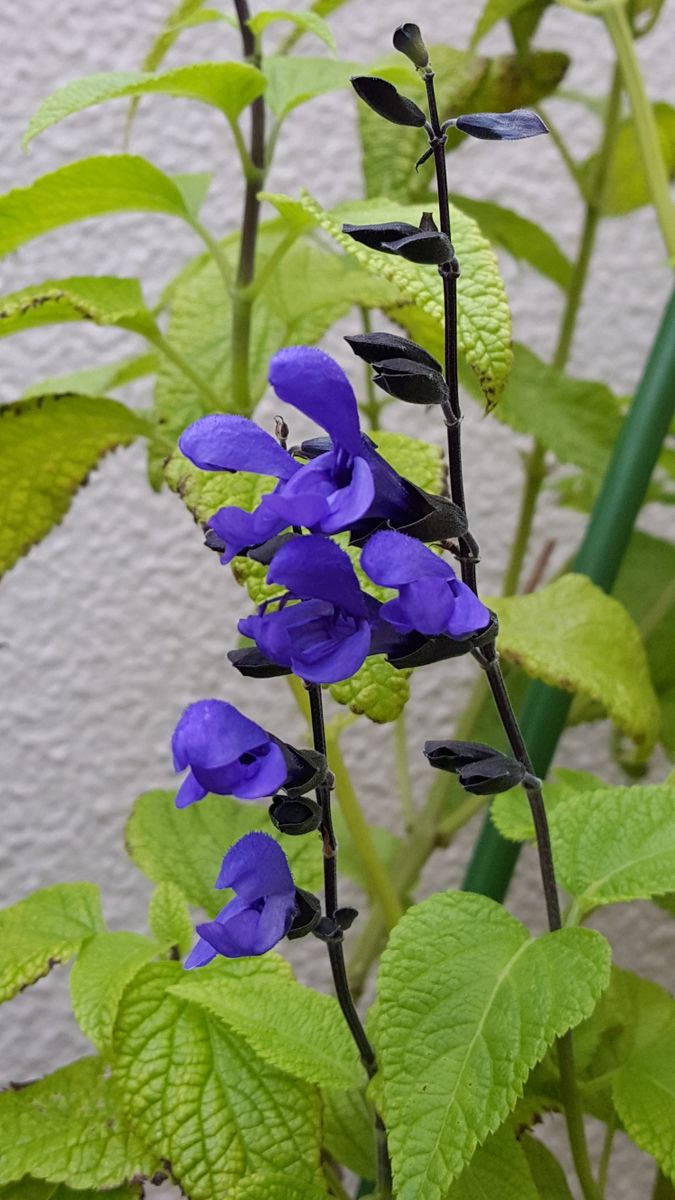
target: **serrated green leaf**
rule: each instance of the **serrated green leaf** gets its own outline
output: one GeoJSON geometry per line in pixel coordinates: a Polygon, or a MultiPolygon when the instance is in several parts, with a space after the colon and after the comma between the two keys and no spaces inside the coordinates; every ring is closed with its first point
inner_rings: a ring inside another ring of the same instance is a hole
{"type": "Polygon", "coordinates": [[[204,176],[184,176],[177,182],[142,157],[121,154],[95,156],[69,164],[39,178],[26,187],[15,189],[0,197],[0,255],[8,254],[32,239],[73,222],[108,213],[127,211],[161,212],[190,221],[193,215],[186,202],[185,191],[194,192],[198,180],[202,193],[204,176]]]}
{"type": "Polygon", "coordinates": [[[141,968],[158,955],[161,947],[142,935],[130,932],[106,931],[97,934],[87,941],[80,951],[71,971],[70,988],[73,1011],[82,1031],[99,1051],[104,1052],[111,1046],[113,1027],[121,997],[125,989],[141,968]]]}
{"type": "MultiPolygon", "coordinates": [[[[511,319],[505,292],[493,251],[474,221],[458,209],[452,209],[453,242],[463,271],[458,287],[458,336],[460,349],[478,378],[490,408],[496,403],[506,383],[511,364],[511,319]]],[[[418,206],[405,206],[383,199],[346,204],[327,214],[311,196],[304,194],[303,202],[318,224],[366,270],[393,283],[400,293],[400,299],[421,309],[441,327],[443,320],[442,284],[436,268],[412,263],[393,255],[382,254],[361,245],[342,232],[342,222],[360,224],[391,220],[419,223],[420,213],[418,206]]]]}
{"type": "Polygon", "coordinates": [[[281,1174],[264,1172],[251,1175],[236,1186],[228,1195],[233,1200],[329,1200],[329,1195],[320,1175],[301,1177],[288,1177],[281,1174]]]}
{"type": "MultiPolygon", "coordinates": [[[[11,1183],[4,1187],[0,1187],[0,1200],[97,1200],[103,1194],[97,1190],[72,1189],[63,1184],[49,1182],[26,1176],[22,1180],[11,1183]]],[[[104,1194],[106,1200],[143,1200],[142,1183],[119,1188],[107,1189],[104,1194]]]]}
{"type": "Polygon", "coordinates": [[[198,1005],[246,1041],[260,1058],[292,1076],[323,1088],[348,1089],[365,1083],[364,1070],[337,1001],[332,997],[303,986],[291,977],[284,975],[266,977],[264,986],[255,974],[229,978],[225,988],[221,978],[210,977],[202,972],[193,974],[171,989],[172,994],[198,1005]]]}
{"type": "Polygon", "coordinates": [[[409,910],[392,934],[382,958],[378,978],[379,1007],[376,1034],[381,1072],[384,1114],[398,1200],[441,1200],[477,1147],[503,1121],[516,1102],[529,1072],[556,1038],[588,1016],[609,978],[609,945],[593,930],[569,929],[532,939],[525,928],[500,906],[482,896],[460,893],[438,894],[409,910]]]}
{"type": "Polygon", "coordinates": [[[176,949],[182,958],[189,953],[194,941],[193,925],[186,897],[177,885],[169,881],[164,881],[157,886],[151,898],[148,913],[148,922],[152,935],[163,948],[176,949]]]}
{"type": "MultiPolygon", "coordinates": [[[[517,788],[496,796],[492,802],[490,813],[492,821],[503,837],[518,842],[535,839],[535,832],[529,804],[522,789],[517,788]]],[[[549,819],[558,806],[581,792],[590,793],[609,786],[590,773],[565,769],[556,769],[553,773],[553,778],[544,784],[543,792],[546,811],[549,819]]]]}
{"type": "Polygon", "coordinates": [[[8,1182],[30,1173],[47,1180],[65,1183],[74,1188],[100,1188],[115,1187],[140,1175],[151,1176],[157,1168],[157,1160],[128,1128],[126,1121],[116,1103],[110,1078],[103,1060],[94,1057],[81,1059],[35,1083],[0,1095],[0,1183],[8,1182]]]}
{"type": "Polygon", "coordinates": [[[475,220],[486,237],[493,243],[504,249],[517,261],[524,261],[563,289],[568,287],[571,274],[571,263],[548,232],[534,222],[510,209],[494,203],[452,194],[451,203],[475,220]]]}
{"type": "MultiPolygon", "coordinates": [[[[134,1127],[157,1154],[171,1162],[173,1176],[192,1200],[209,1200],[227,1193],[248,1175],[267,1171],[294,1174],[318,1169],[320,1146],[320,1109],[316,1091],[290,1078],[257,1057],[242,1039],[197,1006],[168,993],[167,989],[186,977],[178,964],[164,963],[150,965],[124,994],[116,1026],[113,1065],[115,1082],[134,1127]]],[[[232,964],[221,963],[224,981],[232,971],[232,964]]],[[[267,969],[256,959],[254,972],[267,969]]],[[[238,965],[240,970],[251,969],[251,963],[238,965]]]]}
{"type": "Polygon", "coordinates": [[[47,324],[87,320],[99,325],[108,325],[127,329],[147,337],[156,335],[157,327],[152,315],[145,306],[138,280],[109,276],[86,276],[47,281],[0,298],[0,338],[47,324]]]}
{"type": "Polygon", "coordinates": [[[155,74],[144,72],[107,72],[95,74],[71,82],[56,91],[42,103],[30,121],[22,142],[24,147],[37,135],[70,115],[110,100],[137,97],[154,93],[200,101],[221,111],[233,123],[245,108],[262,93],[265,87],[265,78],[257,68],[249,64],[234,62],[204,62],[176,68],[155,74]]]}
{"type": "Polygon", "coordinates": [[[543,1200],[573,1200],[562,1166],[547,1147],[536,1138],[527,1134],[522,1137],[520,1144],[527,1159],[531,1175],[536,1188],[536,1195],[543,1200]]]}
{"type": "Polygon", "coordinates": [[[646,898],[672,891],[675,880],[675,786],[660,785],[604,788],[568,799],[551,815],[551,834],[558,878],[574,900],[576,909],[581,917],[599,906],[646,898]]]}
{"type": "MultiPolygon", "coordinates": [[[[237,801],[230,797],[210,796],[184,810],[176,810],[173,791],[153,791],[140,796],[135,802],[126,827],[126,846],[131,859],[155,883],[172,882],[181,888],[190,903],[204,908],[210,916],[215,916],[225,903],[229,893],[215,890],[214,886],[225,851],[248,831],[263,829],[281,841],[283,836],[270,826],[266,808],[256,804],[237,801]]],[[[320,845],[312,836],[282,840],[297,885],[314,892],[320,887],[322,867],[320,845]]]]}
{"type": "Polygon", "coordinates": [[[410,671],[397,670],[389,664],[384,656],[370,656],[352,677],[339,683],[331,685],[329,694],[339,703],[345,705],[355,714],[364,715],[376,723],[388,723],[396,720],[404,708],[409,698],[409,681],[410,671]]]}
{"type": "Polygon", "coordinates": [[[47,973],[57,963],[66,961],[76,953],[84,941],[104,928],[98,887],[87,883],[57,884],[42,889],[0,912],[0,1001],[6,1000],[47,973]]]}
{"type": "Polygon", "coordinates": [[[249,27],[256,36],[260,36],[271,24],[281,21],[291,23],[301,32],[314,34],[332,50],[337,51],[335,40],[330,27],[323,18],[315,12],[294,12],[280,9],[278,10],[267,10],[256,13],[248,22],[249,27]]]}
{"type": "Polygon", "coordinates": [[[659,705],[651,682],[645,653],[637,628],[621,604],[604,593],[584,575],[566,574],[532,594],[489,600],[500,622],[499,647],[504,657],[520,666],[529,674],[551,685],[587,696],[601,704],[616,725],[636,742],[646,757],[658,736],[660,721],[659,705]]]}
{"type": "Polygon", "coordinates": [[[272,112],[278,120],[282,119],[298,106],[322,94],[350,86],[350,76],[363,72],[362,64],[327,58],[315,58],[303,56],[269,56],[264,63],[264,73],[267,80],[266,100],[272,112]]]}
{"type": "Polygon", "coordinates": [[[157,371],[159,363],[158,355],[151,353],[126,358],[113,363],[87,368],[43,379],[27,388],[23,393],[21,399],[27,399],[55,395],[71,394],[90,396],[102,396],[109,392],[157,371]]]}
{"type": "Polygon", "coordinates": [[[111,399],[76,396],[45,396],[0,407],[0,472],[3,482],[0,504],[0,575],[7,570],[54,526],[67,512],[73,496],[103,455],[116,447],[127,445],[147,429],[144,422],[122,404],[111,399]]]}
{"type": "Polygon", "coordinates": [[[375,1113],[363,1089],[352,1089],[348,1091],[331,1090],[322,1091],[324,1143],[329,1153],[336,1161],[363,1178],[370,1180],[376,1177],[375,1113]]]}
{"type": "MultiPolygon", "coordinates": [[[[618,216],[650,203],[651,196],[632,117],[621,122],[610,166],[609,174],[603,195],[603,213],[607,216],[618,216]]],[[[675,107],[662,101],[652,106],[665,167],[670,178],[675,178],[675,107]]],[[[598,156],[593,153],[581,166],[581,181],[587,192],[592,194],[597,176],[598,156]]]]}
{"type": "Polygon", "coordinates": [[[459,1177],[444,1196],[444,1200],[484,1200],[488,1197],[497,1197],[501,1200],[540,1200],[540,1196],[534,1185],[527,1160],[513,1129],[507,1125],[493,1134],[477,1149],[459,1177]]]}

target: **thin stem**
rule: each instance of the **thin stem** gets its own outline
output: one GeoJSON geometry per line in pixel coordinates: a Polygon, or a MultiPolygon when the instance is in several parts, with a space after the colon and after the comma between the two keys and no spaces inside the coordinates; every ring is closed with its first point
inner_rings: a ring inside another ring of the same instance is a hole
{"type": "MultiPolygon", "coordinates": [[[[238,266],[233,294],[231,334],[232,340],[232,383],[233,409],[238,412],[248,412],[251,407],[249,371],[251,320],[253,302],[248,290],[254,276],[256,247],[260,210],[258,194],[265,177],[265,100],[260,96],[251,105],[250,161],[251,167],[247,174],[238,266]]],[[[235,0],[236,13],[240,28],[245,57],[256,66],[260,66],[260,55],[248,23],[250,12],[247,0],[235,0]]]]}
{"type": "Polygon", "coordinates": [[[657,1171],[651,1200],[675,1200],[675,1186],[659,1169],[657,1171]]]}
{"type": "Polygon", "coordinates": [[[561,1090],[571,1151],[579,1183],[585,1200],[602,1200],[601,1193],[594,1180],[589,1157],[585,1131],[583,1111],[576,1082],[572,1035],[569,1031],[557,1043],[561,1090]]]}
{"type": "Polygon", "coordinates": [[[552,121],[548,112],[545,113],[540,104],[538,110],[548,129],[551,138],[562,158],[571,176],[579,187],[581,178],[580,166],[572,156],[568,148],[566,143],[559,130],[556,123],[552,121]]]}
{"type": "Polygon", "coordinates": [[[297,233],[290,231],[282,238],[257,271],[255,279],[248,289],[248,296],[250,300],[255,300],[267,284],[271,276],[278,267],[282,259],[287,252],[297,241],[297,233]]]}
{"type": "Polygon", "coordinates": [[[326,1178],[331,1196],[335,1197],[335,1200],[351,1200],[349,1194],[343,1185],[338,1175],[337,1169],[330,1165],[324,1163],[323,1171],[326,1178]]]}
{"type": "Polygon", "coordinates": [[[517,592],[525,557],[527,552],[539,494],[546,475],[546,450],[536,438],[525,460],[525,481],[520,503],[520,507],[515,534],[502,586],[502,595],[511,596],[517,592]]]}
{"type": "Polygon", "coordinates": [[[205,244],[219,271],[226,289],[229,293],[233,280],[233,270],[221,246],[205,226],[195,218],[191,222],[192,227],[197,234],[205,244]]]}
{"type": "Polygon", "coordinates": [[[393,731],[395,762],[399,795],[406,833],[410,833],[414,827],[415,821],[415,810],[413,800],[407,748],[405,711],[404,709],[394,724],[393,731]]]}
{"type": "Polygon", "coordinates": [[[192,367],[190,363],[158,329],[151,334],[146,334],[147,339],[191,381],[206,401],[210,411],[217,410],[220,404],[219,397],[200,373],[192,367]]]}
{"type": "Polygon", "coordinates": [[[616,1113],[612,1111],[606,1130],[598,1167],[598,1188],[601,1198],[605,1196],[610,1161],[614,1138],[616,1131],[616,1113]]]}
{"type": "MultiPolygon", "coordinates": [[[[368,363],[364,361],[364,388],[366,399],[359,407],[368,422],[370,431],[377,431],[380,427],[379,415],[384,403],[378,401],[376,394],[371,370],[368,363]]],[[[372,332],[372,324],[369,309],[364,306],[360,306],[360,312],[363,332],[367,334],[372,332]]]]}
{"type": "Polygon", "coordinates": [[[382,913],[386,927],[391,930],[398,922],[403,911],[393,884],[376,848],[369,826],[360,805],[340,749],[337,730],[332,729],[327,733],[328,755],[331,769],[334,773],[336,795],[356,852],[361,860],[372,894],[382,913]]]}
{"type": "Polygon", "coordinates": [[[617,7],[603,11],[603,19],[614,46],[626,89],[630,98],[637,141],[652,202],[656,211],[663,238],[671,265],[675,264],[675,206],[671,198],[669,183],[653,108],[647,96],[628,18],[624,7],[617,7]]]}

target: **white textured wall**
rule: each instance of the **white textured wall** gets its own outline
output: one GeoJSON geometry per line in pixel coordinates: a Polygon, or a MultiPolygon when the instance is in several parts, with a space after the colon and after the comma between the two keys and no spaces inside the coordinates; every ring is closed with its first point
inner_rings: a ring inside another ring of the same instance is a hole
{"type": "MultiPolygon", "coordinates": [[[[136,447],[110,455],[77,497],[65,523],[21,561],[2,585],[0,617],[2,834],[0,904],[9,903],[37,887],[62,880],[93,879],[103,887],[105,910],[113,928],[142,928],[149,888],[123,855],[122,828],[132,799],[147,788],[172,784],[168,737],[184,704],[203,695],[222,694],[286,736],[300,734],[282,683],[269,705],[270,685],[245,685],[223,660],[244,597],[206,551],[190,518],[174,495],[151,493],[145,481],[143,450],[136,447]]],[[[0,12],[0,185],[3,191],[80,156],[119,149],[123,106],[113,104],[73,118],[35,141],[27,157],[18,150],[21,131],[40,98],[73,77],[100,70],[135,69],[170,5],[168,1],[25,0],[0,12]]],[[[571,360],[574,373],[603,378],[623,393],[635,385],[671,282],[659,235],[649,210],[602,227],[571,360]]],[[[91,272],[139,275],[151,301],[179,264],[199,248],[181,224],[150,215],[109,217],[44,237],[0,265],[3,291],[59,275],[91,272]]],[[[545,224],[572,254],[580,215],[579,203],[549,140],[509,147],[471,143],[451,157],[452,186],[466,193],[498,200],[545,224]]],[[[193,104],[154,98],[142,103],[132,147],[167,170],[216,170],[205,214],[218,232],[231,230],[238,218],[240,200],[231,142],[217,113],[193,104]]],[[[353,105],[339,94],[302,107],[288,122],[280,141],[270,189],[292,192],[305,182],[326,205],[359,193],[359,166],[353,105]]],[[[518,440],[471,406],[464,425],[471,519],[484,551],[481,579],[487,592],[499,582],[518,494],[518,440]]],[[[68,1013],[66,971],[56,972],[0,1011],[0,1078],[28,1078],[67,1061],[85,1047],[68,1013]]],[[[463,47],[479,11],[479,0],[353,0],[334,22],[342,53],[365,62],[388,49],[395,24],[415,18],[434,37],[463,47]]],[[[35,331],[2,343],[1,402],[11,401],[39,377],[138,351],[138,340],[109,331],[65,326],[35,331]]],[[[615,910],[601,919],[621,963],[672,985],[673,925],[647,905],[615,910]]],[[[548,13],[537,38],[542,47],[568,49],[576,58],[567,86],[603,93],[611,54],[601,25],[558,9],[548,13]]],[[[516,336],[546,355],[553,345],[561,298],[553,285],[504,261],[516,336]]],[[[436,667],[415,679],[411,748],[414,763],[424,736],[444,734],[461,705],[461,686],[472,664],[436,667]]],[[[388,730],[364,725],[348,732],[344,745],[371,816],[397,824],[390,773],[381,768],[388,730]]],[[[639,45],[652,97],[675,100],[671,55],[665,49],[674,24],[671,2],[656,33],[639,45]]],[[[557,761],[615,776],[597,726],[566,736],[557,761]]],[[[188,34],[169,62],[238,54],[234,33],[210,25],[188,34]]],[[[511,907],[536,928],[543,923],[535,858],[526,851],[513,889],[511,907]]],[[[552,533],[557,537],[556,563],[563,560],[578,539],[579,520],[542,503],[533,546],[552,533]]],[[[474,829],[449,851],[435,857],[424,878],[427,890],[458,884],[474,829]]],[[[621,1147],[613,1196],[646,1195],[648,1173],[640,1156],[621,1147]]],[[[554,112],[580,155],[593,145],[594,125],[575,108],[557,103],[554,112]]],[[[299,950],[302,973],[319,977],[320,946],[311,940],[299,950]]],[[[390,411],[399,428],[419,433],[419,413],[403,406],[390,411]]],[[[325,343],[351,371],[354,366],[336,331],[325,343]]],[[[497,30],[485,49],[507,48],[497,30]]],[[[421,766],[417,794],[430,782],[421,766]]]]}

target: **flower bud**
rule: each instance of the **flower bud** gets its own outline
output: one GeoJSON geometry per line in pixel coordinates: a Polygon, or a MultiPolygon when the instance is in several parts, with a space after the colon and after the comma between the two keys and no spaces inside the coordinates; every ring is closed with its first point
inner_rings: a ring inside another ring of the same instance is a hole
{"type": "Polygon", "coordinates": [[[393,36],[393,42],[395,49],[408,57],[418,69],[425,69],[429,63],[429,55],[421,35],[419,27],[413,23],[405,23],[397,28],[393,36]]]}
{"type": "Polygon", "coordinates": [[[517,109],[506,113],[482,113],[458,116],[452,123],[459,130],[477,139],[490,140],[517,140],[534,136],[548,132],[548,128],[538,115],[526,109],[517,109]]]}
{"type": "Polygon", "coordinates": [[[396,254],[412,262],[424,265],[431,264],[440,265],[451,261],[454,256],[453,246],[446,234],[438,231],[416,231],[415,233],[390,242],[384,243],[380,249],[396,254]]]}
{"type": "Polygon", "coordinates": [[[404,96],[389,82],[378,77],[358,76],[351,79],[352,85],[360,98],[380,116],[398,125],[423,128],[426,122],[425,114],[414,101],[404,96]]]}
{"type": "Polygon", "coordinates": [[[378,333],[371,333],[345,336],[345,340],[357,357],[371,364],[381,363],[393,359],[405,359],[423,364],[432,369],[441,372],[441,365],[430,353],[416,343],[406,338],[386,332],[378,333]]]}
{"type": "Polygon", "coordinates": [[[441,372],[418,362],[412,362],[404,358],[393,358],[374,363],[373,366],[377,373],[374,378],[374,383],[390,395],[407,402],[426,405],[443,403],[448,398],[448,388],[441,372]]]}

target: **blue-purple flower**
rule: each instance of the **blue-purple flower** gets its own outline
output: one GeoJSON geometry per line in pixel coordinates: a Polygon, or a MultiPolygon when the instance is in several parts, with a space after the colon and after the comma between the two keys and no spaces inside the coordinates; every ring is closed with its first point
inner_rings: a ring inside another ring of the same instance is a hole
{"type": "Polygon", "coordinates": [[[235,894],[213,921],[197,925],[199,940],[185,961],[186,968],[203,966],[218,955],[233,958],[262,955],[273,947],[288,933],[297,912],[295,884],[285,855],[278,843],[270,835],[260,832],[251,832],[240,839],[225,854],[215,887],[232,889],[235,894]]]}
{"type": "Polygon", "coordinates": [[[383,531],[374,534],[362,551],[361,566],[368,576],[377,584],[398,589],[398,597],[382,605],[379,616],[401,633],[416,632],[430,637],[444,635],[457,640],[466,639],[488,626],[491,618],[490,612],[467,586],[457,578],[451,566],[422,543],[395,531],[383,531]]]}
{"type": "Polygon", "coordinates": [[[246,799],[254,799],[272,795],[286,780],[288,768],[281,747],[264,729],[246,717],[230,704],[218,699],[205,699],[189,705],[182,715],[175,729],[172,740],[174,767],[177,772],[190,768],[176,795],[176,807],[183,808],[201,799],[209,792],[246,799]]]}
{"type": "Polygon", "coordinates": [[[241,620],[238,626],[240,632],[253,640],[266,659],[290,669],[302,679],[315,683],[332,683],[350,677],[362,664],[370,651],[372,630],[379,622],[380,604],[362,592],[348,555],[333,542],[316,534],[290,538],[273,557],[267,576],[268,583],[279,583],[288,590],[274,611],[264,604],[260,606],[258,614],[241,620]]]}
{"type": "Polygon", "coordinates": [[[448,537],[462,532],[461,515],[449,501],[434,497],[431,505],[425,493],[403,478],[378,454],[372,442],[361,432],[356,397],[344,372],[334,360],[315,347],[297,346],[280,350],[270,361],[270,381],[278,397],[318,423],[330,436],[315,455],[316,442],[309,462],[301,464],[255,423],[241,416],[217,413],[203,418],[186,428],[178,443],[183,454],[203,470],[248,471],[277,478],[275,490],[265,496],[252,514],[233,506],[221,508],[208,522],[224,546],[222,562],[264,542],[293,525],[317,533],[332,534],[350,529],[355,539],[386,523],[398,526],[416,524],[431,512],[443,508],[448,537]]]}

